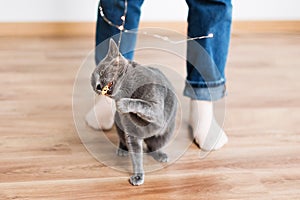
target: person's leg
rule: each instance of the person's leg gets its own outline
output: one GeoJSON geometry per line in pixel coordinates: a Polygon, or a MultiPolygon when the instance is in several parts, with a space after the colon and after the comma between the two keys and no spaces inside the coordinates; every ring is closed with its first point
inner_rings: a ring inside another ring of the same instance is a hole
{"type": "MultiPolygon", "coordinates": [[[[97,64],[104,58],[108,50],[108,46],[109,38],[113,37],[117,43],[119,36],[120,30],[115,27],[110,25],[105,21],[103,19],[100,14],[100,10],[98,8],[98,13],[96,31],[96,51],[95,60],[97,64]]],[[[105,15],[113,24],[117,25],[121,25],[122,23],[121,17],[124,15],[125,4],[124,0],[101,0],[99,3],[99,7],[102,6],[105,15]]],[[[141,8],[144,0],[127,0],[128,4],[127,8],[127,12],[125,20],[125,29],[130,30],[138,28],[140,18],[141,8]]],[[[123,33],[121,43],[120,50],[124,57],[130,60],[134,59],[133,58],[136,41],[136,34],[128,33],[123,33]]]]}
{"type": "MultiPolygon", "coordinates": [[[[88,125],[95,129],[110,129],[113,125],[113,121],[114,111],[112,110],[113,104],[113,100],[102,95],[96,105],[92,108],[86,116],[86,121],[88,125]]],[[[99,8],[98,10],[98,14],[96,32],[96,40],[95,61],[97,65],[106,55],[108,49],[109,43],[109,38],[113,37],[118,42],[120,30],[110,25],[102,19],[99,8]]],[[[113,23],[117,25],[122,25],[121,15],[123,17],[125,5],[124,0],[101,0],[101,4],[104,13],[107,18],[113,23]]],[[[144,0],[128,0],[127,13],[125,23],[125,29],[129,30],[138,28],[140,17],[141,7],[144,0]]],[[[136,41],[136,35],[131,33],[123,33],[120,47],[120,51],[127,59],[132,60],[133,58],[136,41]]]]}
{"type": "Polygon", "coordinates": [[[187,77],[186,86],[183,94],[191,98],[191,110],[190,121],[194,136],[196,141],[203,150],[215,150],[221,148],[228,140],[228,139],[224,131],[220,128],[215,119],[213,112],[213,102],[224,97],[226,93],[225,83],[226,79],[224,73],[228,51],[230,36],[232,9],[231,0],[186,0],[189,7],[188,20],[188,36],[191,37],[206,35],[213,33],[214,37],[210,39],[199,40],[195,41],[189,41],[187,45],[187,77]]]}

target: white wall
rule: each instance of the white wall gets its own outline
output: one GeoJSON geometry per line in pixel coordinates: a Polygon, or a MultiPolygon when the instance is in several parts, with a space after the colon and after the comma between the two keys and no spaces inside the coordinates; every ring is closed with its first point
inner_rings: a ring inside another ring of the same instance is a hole
{"type": "Polygon", "coordinates": [[[0,21],[9,22],[43,21],[93,21],[96,19],[97,5],[97,0],[0,0],[0,21]]]}
{"type": "Polygon", "coordinates": [[[300,20],[300,11],[299,13],[300,5],[300,0],[232,0],[234,8],[234,19],[243,20],[300,20]]]}
{"type": "MultiPolygon", "coordinates": [[[[0,0],[0,22],[14,22],[59,21],[95,21],[96,17],[97,6],[98,0],[0,0]]],[[[233,0],[234,10],[234,20],[300,20],[300,14],[299,10],[300,6],[300,0],[233,0]]],[[[185,0],[145,0],[143,7],[142,18],[143,21],[185,21],[187,14],[187,8],[185,0]]]]}

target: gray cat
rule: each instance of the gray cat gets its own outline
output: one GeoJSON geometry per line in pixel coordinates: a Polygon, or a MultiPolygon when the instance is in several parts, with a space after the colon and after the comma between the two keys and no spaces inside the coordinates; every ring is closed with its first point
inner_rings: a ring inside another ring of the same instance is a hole
{"type": "Polygon", "coordinates": [[[174,131],[177,106],[177,99],[170,83],[164,75],[158,69],[147,66],[143,66],[135,62],[128,60],[121,55],[115,42],[111,38],[108,52],[106,56],[95,69],[91,78],[91,85],[96,93],[108,96],[115,100],[117,110],[115,116],[115,123],[119,138],[119,148],[117,152],[118,156],[127,156],[129,151],[132,163],[134,175],[130,179],[131,185],[140,185],[144,183],[143,156],[143,143],[145,143],[147,148],[147,152],[156,160],[160,162],[168,162],[168,156],[160,150],[170,139],[174,131]]]}

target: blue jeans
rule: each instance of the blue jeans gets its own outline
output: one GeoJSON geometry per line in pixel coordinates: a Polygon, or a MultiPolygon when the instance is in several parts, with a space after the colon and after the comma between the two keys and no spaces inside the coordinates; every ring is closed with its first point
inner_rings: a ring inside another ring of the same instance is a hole
{"type": "MultiPolygon", "coordinates": [[[[206,35],[210,33],[214,33],[214,38],[192,41],[187,42],[187,71],[186,86],[184,90],[184,95],[193,99],[200,100],[214,101],[223,98],[226,94],[226,89],[225,85],[226,79],[224,74],[227,59],[231,28],[232,10],[231,0],[186,0],[189,8],[188,17],[188,37],[194,37],[206,35]]],[[[120,18],[123,14],[124,10],[124,0],[102,0],[101,3],[106,16],[115,24],[121,24],[122,22],[120,18]]],[[[138,27],[143,0],[128,0],[128,9],[125,27],[127,29],[137,29],[138,27]]],[[[96,31],[96,46],[114,35],[119,33],[119,30],[105,23],[98,12],[97,28],[96,31]]],[[[128,49],[134,49],[136,42],[136,35],[132,34],[124,34],[122,40],[120,48],[121,53],[128,52],[128,49]]],[[[108,44],[96,49],[96,62],[98,63],[104,57],[103,52],[107,53],[107,49],[100,48],[107,48],[108,44]]],[[[128,59],[133,59],[133,50],[123,55],[128,59]]]]}

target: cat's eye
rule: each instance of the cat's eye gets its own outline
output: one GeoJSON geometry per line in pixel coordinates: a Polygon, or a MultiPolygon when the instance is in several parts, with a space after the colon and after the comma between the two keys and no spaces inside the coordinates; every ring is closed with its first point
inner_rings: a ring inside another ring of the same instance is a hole
{"type": "Polygon", "coordinates": [[[96,87],[97,90],[100,91],[101,91],[101,87],[99,83],[96,87]]]}

